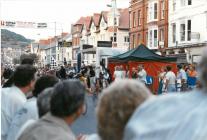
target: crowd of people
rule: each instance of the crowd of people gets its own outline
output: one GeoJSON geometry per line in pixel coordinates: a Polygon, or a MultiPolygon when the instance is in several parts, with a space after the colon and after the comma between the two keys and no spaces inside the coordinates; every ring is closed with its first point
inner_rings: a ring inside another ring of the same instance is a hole
{"type": "MultiPolygon", "coordinates": [[[[178,64],[177,67],[177,73],[176,73],[172,71],[172,67],[169,65],[165,67],[161,67],[161,70],[157,76],[159,80],[159,85],[158,89],[157,94],[161,94],[175,92],[186,91],[191,90],[198,86],[200,86],[199,83],[198,76],[196,68],[197,68],[194,64],[190,64],[186,65],[182,64],[178,64]]],[[[156,78],[157,77],[149,76],[148,74],[144,67],[144,65],[138,65],[136,69],[136,67],[133,67],[131,73],[130,72],[127,66],[125,70],[122,65],[115,67],[114,73],[113,75],[115,80],[130,78],[131,79],[135,79],[143,83],[147,86],[149,83],[152,84],[153,84],[153,82],[152,78],[156,78]]]]}
{"type": "Polygon", "coordinates": [[[4,84],[1,90],[1,139],[6,140],[64,140],[160,140],[203,140],[207,138],[207,128],[205,124],[207,113],[206,104],[207,106],[207,51],[206,49],[198,69],[200,70],[197,72],[195,66],[191,65],[187,66],[177,65],[178,71],[176,75],[169,66],[163,67],[159,75],[161,88],[159,87],[162,93],[179,91],[179,93],[157,96],[153,95],[146,85],[146,79],[147,73],[142,64],[136,68],[132,68],[131,75],[128,69],[124,70],[123,66],[117,66],[113,75],[106,69],[100,67],[82,66],[80,73],[76,73],[74,69],[62,67],[58,70],[54,70],[36,69],[31,61],[25,60],[11,72],[10,70],[10,75],[4,80],[4,84]],[[75,136],[70,127],[82,114],[85,110],[85,94],[93,92],[101,92],[96,109],[97,127],[97,134],[75,136]],[[194,77],[199,79],[199,86],[192,86],[193,91],[188,91],[188,77],[194,77]],[[111,81],[114,77],[114,82],[111,81]]]}

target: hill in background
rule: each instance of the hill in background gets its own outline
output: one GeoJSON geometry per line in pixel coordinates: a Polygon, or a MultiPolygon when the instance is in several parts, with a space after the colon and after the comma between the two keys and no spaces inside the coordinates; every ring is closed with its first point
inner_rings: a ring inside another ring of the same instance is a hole
{"type": "Polygon", "coordinates": [[[2,48],[9,47],[14,48],[25,47],[29,45],[33,40],[25,38],[25,37],[21,35],[11,31],[5,29],[1,29],[1,46],[2,48]]]}

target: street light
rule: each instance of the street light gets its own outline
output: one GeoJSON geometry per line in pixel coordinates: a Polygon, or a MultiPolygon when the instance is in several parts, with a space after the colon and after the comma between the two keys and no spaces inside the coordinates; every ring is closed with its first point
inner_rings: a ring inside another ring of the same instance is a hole
{"type": "Polygon", "coordinates": [[[115,2],[114,3],[113,5],[111,4],[112,5],[108,4],[107,3],[107,7],[113,8],[113,36],[112,41],[114,44],[115,40],[115,29],[116,17],[115,13],[116,5],[116,0],[111,0],[115,2]]]}

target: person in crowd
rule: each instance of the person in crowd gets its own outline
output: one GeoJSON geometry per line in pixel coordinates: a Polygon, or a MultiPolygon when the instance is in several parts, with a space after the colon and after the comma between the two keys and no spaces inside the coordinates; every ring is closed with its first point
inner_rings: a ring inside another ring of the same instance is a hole
{"type": "Polygon", "coordinates": [[[178,65],[177,68],[178,68],[177,81],[180,81],[181,85],[181,90],[182,92],[187,90],[187,75],[185,71],[182,66],[183,65],[178,65]]]}
{"type": "MultiPolygon", "coordinates": [[[[34,59],[30,57],[27,57],[23,59],[22,60],[20,64],[23,65],[28,65],[26,64],[30,65],[34,65],[34,59]]],[[[3,88],[10,87],[14,84],[14,77],[12,73],[8,80],[4,83],[3,88]]]]}
{"type": "MultiPolygon", "coordinates": [[[[44,115],[50,111],[50,102],[53,92],[53,88],[52,87],[44,89],[38,96],[37,99],[37,106],[39,118],[43,117],[44,115]]],[[[18,140],[18,139],[22,133],[26,128],[38,120],[29,119],[31,120],[26,121],[24,124],[19,130],[15,139],[12,140],[18,140]]]]}
{"type": "Polygon", "coordinates": [[[35,77],[36,72],[36,68],[35,68],[31,65],[21,65],[17,67],[13,75],[13,79],[14,85],[11,87],[6,88],[2,88],[1,93],[1,125],[1,138],[2,140],[6,140],[8,133],[10,125],[16,113],[23,105],[26,101],[26,94],[31,91],[33,90],[36,79],[36,75],[35,77]]]}
{"type": "Polygon", "coordinates": [[[64,67],[65,66],[61,66],[59,73],[59,75],[62,80],[66,79],[66,71],[64,67]]]}
{"type": "Polygon", "coordinates": [[[146,82],[147,72],[145,70],[143,65],[139,65],[138,67],[138,71],[137,76],[138,76],[138,80],[145,84],[146,84],[146,82]]]}
{"type": "Polygon", "coordinates": [[[128,64],[126,67],[126,71],[125,78],[129,79],[130,77],[130,72],[128,64]]]}
{"type": "Polygon", "coordinates": [[[103,90],[100,100],[97,107],[97,112],[98,130],[98,134],[102,140],[119,140],[123,139],[123,134],[125,126],[127,122],[137,107],[138,107],[150,97],[151,97],[151,93],[150,92],[145,86],[145,85],[135,80],[124,79],[124,80],[115,81],[115,82],[110,85],[107,89],[103,90]],[[106,118],[110,118],[111,119],[106,119],[106,118]]]}
{"type": "Polygon", "coordinates": [[[126,77],[126,72],[123,67],[123,65],[120,65],[120,70],[122,79],[126,77]]]}
{"type": "Polygon", "coordinates": [[[7,140],[16,140],[16,139],[18,132],[23,125],[29,120],[36,120],[39,118],[38,115],[37,102],[37,98],[41,92],[45,89],[49,87],[53,87],[57,82],[58,84],[58,79],[53,76],[42,76],[36,81],[33,92],[33,98],[27,100],[27,102],[23,105],[21,109],[19,109],[12,120],[9,130],[10,130],[8,133],[7,140]]]}
{"type": "Polygon", "coordinates": [[[131,78],[133,79],[137,79],[138,78],[137,73],[137,71],[135,67],[132,68],[132,73],[131,78]]]}
{"type": "Polygon", "coordinates": [[[175,74],[172,70],[171,66],[167,66],[166,68],[167,72],[165,76],[164,91],[165,92],[169,93],[170,92],[175,92],[176,90],[176,78],[175,74]]]}
{"type": "Polygon", "coordinates": [[[50,104],[50,112],[49,112],[36,122],[33,124],[27,127],[20,136],[18,140],[30,140],[28,139],[37,140],[76,140],[75,136],[70,128],[70,127],[73,123],[84,111],[84,106],[85,88],[81,83],[80,81],[76,80],[64,80],[66,81],[61,81],[55,85],[51,99],[50,104]]]}
{"type": "Polygon", "coordinates": [[[164,83],[166,83],[165,79],[166,73],[166,68],[165,67],[161,67],[161,71],[158,76],[159,78],[159,84],[158,91],[158,95],[162,94],[163,90],[163,87],[165,87],[164,83]]]}
{"type": "Polygon", "coordinates": [[[205,49],[199,66],[199,78],[202,84],[202,88],[187,92],[189,94],[172,94],[164,96],[159,96],[153,99],[146,102],[139,108],[138,108],[130,119],[125,129],[124,140],[203,140],[207,138],[207,128],[206,124],[207,108],[206,109],[207,103],[207,49],[205,49]]]}
{"type": "Polygon", "coordinates": [[[115,80],[122,79],[124,78],[123,70],[122,72],[120,66],[116,66],[115,68],[114,75],[113,76],[115,80]]]}
{"type": "Polygon", "coordinates": [[[11,78],[13,74],[13,70],[9,68],[4,68],[2,75],[3,80],[4,79],[3,84],[4,86],[2,87],[5,87],[5,84],[4,83],[5,83],[11,78]]]}
{"type": "Polygon", "coordinates": [[[89,71],[90,83],[90,87],[92,92],[94,92],[95,88],[95,72],[92,66],[89,66],[89,71]]]}
{"type": "Polygon", "coordinates": [[[197,77],[197,73],[194,65],[190,65],[188,72],[188,76],[191,77],[197,77]]]}

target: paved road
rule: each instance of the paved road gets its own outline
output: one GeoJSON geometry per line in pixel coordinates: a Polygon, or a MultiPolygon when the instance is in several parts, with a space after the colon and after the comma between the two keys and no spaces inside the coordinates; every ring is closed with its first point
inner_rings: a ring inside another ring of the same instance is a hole
{"type": "Polygon", "coordinates": [[[82,134],[90,134],[98,132],[96,130],[97,123],[95,113],[95,102],[93,102],[93,97],[88,95],[86,96],[87,106],[88,106],[87,109],[87,114],[83,116],[83,115],[77,120],[76,121],[72,126],[72,128],[73,132],[77,135],[81,133],[82,134]]]}

